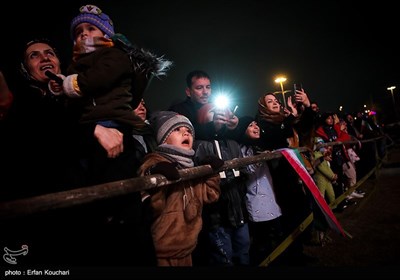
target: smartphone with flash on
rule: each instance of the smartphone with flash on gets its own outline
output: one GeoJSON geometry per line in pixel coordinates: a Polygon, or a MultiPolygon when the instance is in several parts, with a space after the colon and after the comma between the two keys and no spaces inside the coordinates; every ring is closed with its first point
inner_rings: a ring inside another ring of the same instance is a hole
{"type": "Polygon", "coordinates": [[[231,119],[234,118],[236,112],[238,108],[238,105],[236,105],[232,112],[231,117],[231,119]]]}

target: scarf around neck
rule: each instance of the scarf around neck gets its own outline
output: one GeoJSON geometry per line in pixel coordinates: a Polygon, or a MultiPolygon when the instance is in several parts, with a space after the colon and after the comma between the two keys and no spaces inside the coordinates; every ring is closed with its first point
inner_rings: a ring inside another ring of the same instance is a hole
{"type": "Polygon", "coordinates": [[[88,37],[86,39],[74,44],[73,51],[73,60],[76,61],[79,57],[80,55],[90,53],[100,48],[107,47],[113,47],[114,45],[114,41],[113,43],[112,39],[108,39],[104,37],[88,37]]]}
{"type": "Polygon", "coordinates": [[[195,153],[193,149],[189,150],[184,149],[168,144],[160,144],[154,151],[158,153],[170,160],[178,163],[178,169],[188,168],[194,166],[193,157],[195,153]]]}

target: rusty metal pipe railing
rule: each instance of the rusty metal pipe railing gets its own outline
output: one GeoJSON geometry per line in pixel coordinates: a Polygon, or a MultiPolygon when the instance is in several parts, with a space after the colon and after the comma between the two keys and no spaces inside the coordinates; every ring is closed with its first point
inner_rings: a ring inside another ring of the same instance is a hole
{"type": "MultiPolygon", "coordinates": [[[[33,214],[54,209],[65,208],[124,195],[135,192],[168,185],[176,183],[177,181],[169,181],[162,175],[147,175],[149,176],[138,177],[75,189],[41,195],[33,197],[4,202],[0,202],[0,220],[14,218],[33,214]]],[[[280,151],[274,151],[270,152],[263,152],[251,157],[242,158],[238,158],[226,161],[222,167],[217,171],[213,171],[209,165],[205,165],[179,170],[181,177],[179,181],[188,180],[205,176],[218,172],[234,168],[239,168],[251,164],[263,161],[266,161],[282,157],[280,151]]],[[[317,148],[324,146],[358,143],[358,141],[348,141],[344,142],[337,142],[325,143],[317,146],[317,148]]],[[[310,151],[305,147],[299,147],[299,152],[310,151]]],[[[361,141],[362,143],[374,141],[382,137],[361,141]]]]}

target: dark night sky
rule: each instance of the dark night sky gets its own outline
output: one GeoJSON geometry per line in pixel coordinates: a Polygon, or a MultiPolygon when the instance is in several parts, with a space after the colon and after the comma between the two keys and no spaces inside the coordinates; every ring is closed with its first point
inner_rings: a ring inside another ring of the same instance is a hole
{"type": "Polygon", "coordinates": [[[290,90],[295,81],[301,82],[311,98],[319,103],[322,110],[335,110],[342,104],[346,112],[360,109],[364,103],[370,105],[372,100],[383,114],[393,113],[393,105],[388,86],[396,85],[395,96],[398,102],[400,54],[395,45],[399,35],[395,2],[386,0],[368,4],[357,1],[305,1],[211,0],[193,1],[189,0],[93,1],[55,1],[53,5],[32,3],[22,8],[20,3],[10,3],[6,11],[18,11],[15,15],[16,20],[11,23],[2,17],[3,36],[18,37],[17,41],[11,39],[5,47],[10,54],[14,52],[19,41],[32,37],[44,36],[54,40],[66,67],[72,51],[72,42],[69,37],[69,23],[82,4],[96,4],[112,18],[117,32],[124,33],[133,42],[173,61],[175,65],[162,80],[153,80],[144,96],[151,110],[166,109],[171,102],[185,98],[185,75],[193,69],[203,69],[211,75],[214,94],[221,87],[230,92],[234,103],[239,104],[238,115],[255,114],[257,98],[266,91],[278,91],[280,86],[273,81],[278,74],[283,74],[288,78],[283,87],[290,90]]]}

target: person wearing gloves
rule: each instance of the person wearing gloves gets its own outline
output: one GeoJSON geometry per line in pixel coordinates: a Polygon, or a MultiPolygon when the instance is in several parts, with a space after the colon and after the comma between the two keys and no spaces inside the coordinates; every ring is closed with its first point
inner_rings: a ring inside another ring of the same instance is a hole
{"type": "Polygon", "coordinates": [[[138,119],[132,113],[132,107],[130,103],[133,95],[130,90],[133,71],[129,57],[122,49],[115,47],[112,38],[115,34],[113,23],[109,16],[101,11],[97,6],[85,5],[80,8],[79,14],[71,20],[70,34],[74,42],[72,62],[67,69],[67,76],[58,75],[64,80],[61,86],[55,80],[51,81],[49,86],[55,94],[66,94],[69,98],[70,108],[75,110],[80,123],[96,122],[100,123],[104,122],[110,127],[139,126],[138,119]]]}
{"type": "MultiPolygon", "coordinates": [[[[193,126],[187,117],[171,111],[159,111],[151,116],[150,122],[156,132],[157,147],[153,153],[147,154],[139,171],[141,176],[156,174],[164,175],[169,180],[177,182],[161,188],[152,189],[142,193],[143,200],[148,201],[152,214],[153,221],[151,230],[157,258],[158,266],[192,266],[192,253],[197,244],[199,232],[202,228],[202,212],[203,204],[209,204],[218,200],[220,193],[220,178],[218,173],[205,177],[184,181],[180,181],[179,169],[189,168],[194,166],[193,158],[195,153],[192,147],[195,133],[193,126]]],[[[217,170],[225,163],[217,157],[209,157],[203,160],[203,164],[209,164],[213,170],[217,170]]]]}
{"type": "MultiPolygon", "coordinates": [[[[142,158],[138,158],[137,151],[141,145],[132,135],[152,134],[152,130],[140,117],[135,114],[132,102],[134,93],[131,89],[135,73],[130,58],[124,50],[116,46],[111,38],[116,35],[112,19],[98,7],[93,5],[85,5],[80,8],[78,13],[72,20],[70,26],[70,35],[74,42],[72,63],[67,67],[66,76],[57,75],[63,79],[61,86],[54,80],[50,81],[49,86],[53,92],[66,98],[67,108],[73,119],[78,125],[79,156],[85,179],[85,186],[92,186],[137,177],[137,171],[141,163],[142,158]],[[115,130],[115,134],[122,139],[121,143],[108,153],[98,140],[87,136],[97,124],[115,130]]],[[[142,212],[143,208],[140,192],[135,192],[127,196],[116,197],[94,202],[82,209],[82,220],[87,221],[81,237],[91,255],[83,258],[88,264],[131,265],[147,266],[155,264],[155,255],[147,253],[155,250],[143,240],[148,235],[151,242],[150,231],[143,222],[142,212]],[[91,240],[94,234],[104,241],[100,246],[91,240]],[[130,209],[129,221],[125,219],[126,209],[130,209]],[[121,217],[125,222],[121,223],[121,217]],[[125,256],[120,258],[114,256],[125,256]]]]}
{"type": "Polygon", "coordinates": [[[87,184],[91,185],[135,177],[137,168],[131,167],[131,160],[134,156],[134,142],[131,136],[133,131],[142,132],[149,129],[141,118],[132,113],[133,109],[131,103],[133,94],[130,92],[133,73],[130,59],[122,49],[115,47],[111,37],[115,35],[113,23],[109,16],[98,7],[93,5],[84,5],[79,10],[79,14],[71,20],[70,33],[74,42],[72,63],[68,67],[66,76],[59,75],[63,80],[62,86],[54,80],[50,81],[49,86],[53,93],[68,96],[67,107],[71,114],[79,125],[79,131],[81,147],[81,160],[87,174],[87,184]],[[91,140],[87,136],[92,127],[98,125],[113,128],[122,140],[119,146],[114,147],[113,151],[106,153],[99,143],[91,140]]]}

